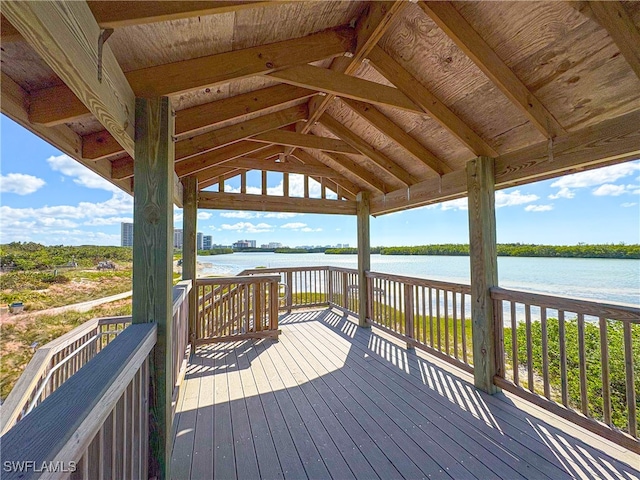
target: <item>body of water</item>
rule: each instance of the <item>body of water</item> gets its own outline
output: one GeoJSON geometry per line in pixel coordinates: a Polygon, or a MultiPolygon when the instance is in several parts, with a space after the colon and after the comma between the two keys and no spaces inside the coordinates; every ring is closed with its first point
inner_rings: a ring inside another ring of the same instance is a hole
{"type": "MultiPolygon", "coordinates": [[[[640,260],[514,257],[498,257],[499,284],[503,287],[592,300],[640,305],[640,260]]],[[[203,269],[202,275],[235,275],[243,270],[261,266],[271,268],[313,266],[332,266],[357,269],[357,255],[326,255],[322,253],[301,254],[249,253],[236,253],[226,255],[208,256],[199,256],[198,261],[212,266],[203,269]]],[[[469,257],[437,256],[371,255],[371,271],[468,284],[470,280],[469,257]]]]}

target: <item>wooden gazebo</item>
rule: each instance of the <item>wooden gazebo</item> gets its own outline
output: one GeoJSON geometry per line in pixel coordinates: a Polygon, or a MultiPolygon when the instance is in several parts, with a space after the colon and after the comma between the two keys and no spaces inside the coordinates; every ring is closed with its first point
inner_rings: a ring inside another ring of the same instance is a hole
{"type": "MultiPolygon", "coordinates": [[[[185,279],[195,279],[195,237],[197,208],[358,215],[360,324],[365,327],[369,307],[365,276],[369,268],[369,217],[468,196],[471,249],[475,386],[487,392],[496,392],[495,331],[490,289],[497,286],[494,190],[639,158],[640,152],[640,2],[495,2],[225,1],[163,2],[109,1],[30,2],[2,1],[2,112],[12,119],[134,197],[134,272],[133,323],[158,322],[157,343],[153,353],[152,402],[158,474],[163,479],[171,449],[171,352],[173,203],[184,208],[185,279]],[[267,195],[267,172],[282,173],[283,195],[267,195]],[[289,192],[290,175],[304,176],[304,195],[295,197],[289,192]],[[262,185],[247,185],[247,171],[262,171],[262,185]],[[225,181],[240,176],[240,193],[225,192],[225,181]],[[319,199],[309,196],[311,179],[321,184],[319,199]],[[247,193],[248,187],[259,188],[261,195],[247,193]]],[[[190,313],[195,318],[194,296],[190,313]]]]}

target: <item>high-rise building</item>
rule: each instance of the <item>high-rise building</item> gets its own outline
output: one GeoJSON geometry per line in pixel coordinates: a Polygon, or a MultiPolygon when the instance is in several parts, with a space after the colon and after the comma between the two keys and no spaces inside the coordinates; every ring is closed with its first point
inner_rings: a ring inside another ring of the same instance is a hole
{"type": "Polygon", "coordinates": [[[183,246],[183,230],[181,229],[174,229],[174,248],[177,249],[181,249],[183,246]]]}
{"type": "Polygon", "coordinates": [[[205,250],[211,250],[212,248],[212,236],[210,235],[204,235],[203,238],[203,242],[202,249],[205,250]]]}
{"type": "Polygon", "coordinates": [[[196,250],[202,250],[204,249],[203,242],[203,233],[199,232],[197,233],[196,244],[196,250]]]}
{"type": "Polygon", "coordinates": [[[238,240],[237,242],[233,244],[233,248],[235,249],[256,248],[256,240],[238,240]]]}
{"type": "Polygon", "coordinates": [[[121,246],[126,247],[133,247],[133,223],[129,223],[121,222],[121,246]]]}

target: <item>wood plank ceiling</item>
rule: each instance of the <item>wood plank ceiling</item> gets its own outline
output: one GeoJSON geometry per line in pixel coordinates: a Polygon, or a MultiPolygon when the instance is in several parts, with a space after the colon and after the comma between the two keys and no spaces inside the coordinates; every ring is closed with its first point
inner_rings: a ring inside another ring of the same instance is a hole
{"type": "Polygon", "coordinates": [[[477,156],[495,157],[498,189],[640,157],[640,2],[283,2],[75,2],[63,3],[5,1],[2,6],[2,112],[128,192],[133,192],[134,97],[169,95],[176,113],[175,168],[177,178],[194,175],[199,181],[201,207],[290,210],[323,213],[355,213],[354,197],[361,191],[372,192],[371,213],[381,214],[466,195],[465,163],[477,156]],[[248,194],[247,171],[260,170],[262,198],[248,194]],[[283,176],[281,198],[269,195],[265,171],[283,176]],[[224,193],[225,180],[240,176],[240,193],[224,193]],[[302,199],[290,185],[290,175],[302,175],[302,199]],[[320,183],[320,199],[309,198],[311,179],[320,183]]]}

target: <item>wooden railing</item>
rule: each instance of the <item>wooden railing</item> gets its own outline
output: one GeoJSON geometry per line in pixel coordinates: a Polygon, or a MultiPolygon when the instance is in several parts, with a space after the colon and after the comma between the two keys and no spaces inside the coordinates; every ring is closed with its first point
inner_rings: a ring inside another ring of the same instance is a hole
{"type": "Polygon", "coordinates": [[[198,307],[194,344],[199,344],[248,338],[276,337],[279,333],[278,326],[278,287],[281,276],[277,275],[246,275],[233,277],[196,279],[198,307]]]}
{"type": "Polygon", "coordinates": [[[148,422],[149,356],[156,342],[156,323],[134,324],[126,329],[87,364],[42,402],[42,404],[2,436],[3,479],[60,478],[70,477],[86,479],[107,478],[148,478],[148,422]]]}
{"type": "Polygon", "coordinates": [[[174,388],[172,396],[172,411],[175,415],[180,386],[185,375],[190,351],[189,344],[189,308],[188,295],[192,287],[192,280],[186,280],[179,283],[173,287],[172,327],[172,345],[170,346],[173,357],[172,380],[172,384],[174,388]]]}
{"type": "Polygon", "coordinates": [[[358,294],[359,282],[357,270],[344,268],[332,267],[328,267],[327,271],[328,281],[327,292],[328,290],[328,301],[330,305],[346,310],[354,313],[358,311],[358,294]]]}
{"type": "Polygon", "coordinates": [[[640,389],[640,376],[635,372],[640,356],[640,307],[610,304],[497,288],[493,288],[490,293],[494,303],[495,320],[500,349],[497,361],[498,373],[494,380],[495,384],[619,443],[638,451],[638,422],[637,393],[640,389]]]}
{"type": "Polygon", "coordinates": [[[367,289],[369,297],[367,321],[406,341],[408,346],[420,348],[448,361],[469,372],[473,372],[472,361],[470,307],[470,287],[466,285],[371,272],[367,272],[367,289]]]}
{"type": "Polygon", "coordinates": [[[38,349],[8,396],[2,407],[0,434],[4,434],[17,422],[32,410],[51,394],[80,369],[131,323],[131,317],[111,317],[92,319],[38,349]]]}

